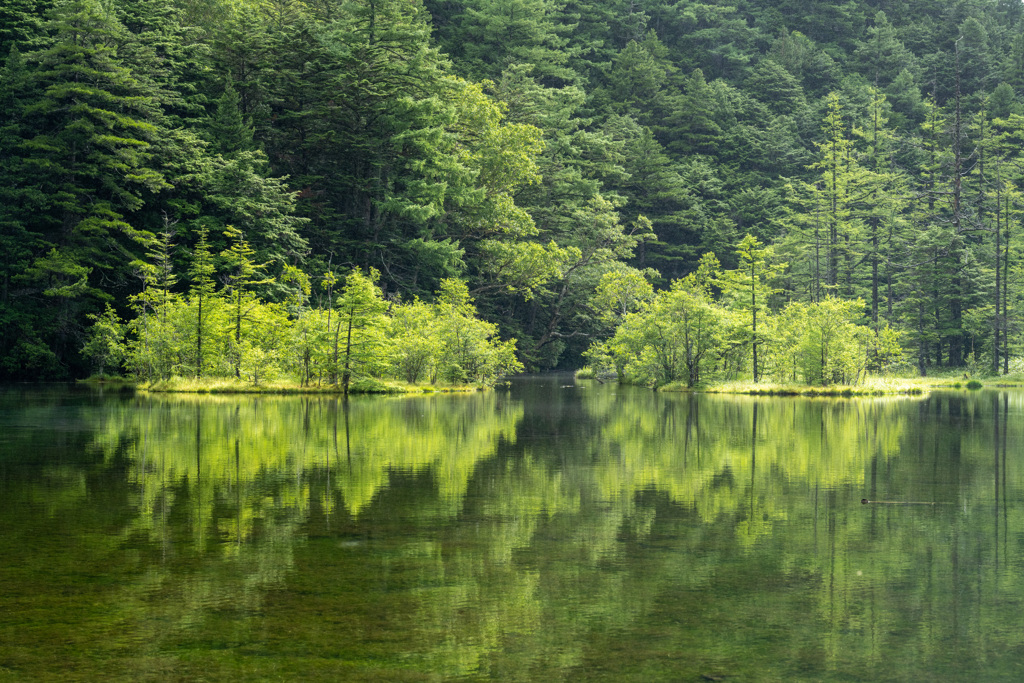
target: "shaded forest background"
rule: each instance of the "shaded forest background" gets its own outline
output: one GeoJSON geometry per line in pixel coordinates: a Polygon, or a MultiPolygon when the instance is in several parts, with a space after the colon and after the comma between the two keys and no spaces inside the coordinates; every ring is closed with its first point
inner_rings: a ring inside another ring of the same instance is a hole
{"type": "Polygon", "coordinates": [[[0,379],[55,379],[86,376],[93,368],[83,353],[93,323],[108,305],[129,318],[131,300],[159,270],[167,287],[185,291],[199,236],[209,234],[211,255],[230,250],[225,231],[238,230],[273,277],[257,284],[265,300],[330,307],[331,284],[354,270],[378,270],[385,300],[430,299],[448,277],[464,280],[481,316],[518,341],[518,354],[528,368],[576,367],[588,345],[613,333],[601,278],[642,276],[660,288],[696,270],[703,254],[713,252],[725,269],[738,266],[737,246],[747,234],[770,246],[781,263],[771,302],[861,299],[864,324],[899,328],[907,355],[921,373],[935,366],[1009,371],[1021,346],[1019,315],[1024,299],[1018,231],[1024,176],[1024,34],[1022,2],[1002,0],[780,1],[350,0],[178,0],[7,0],[0,9],[0,223],[0,379]]]}

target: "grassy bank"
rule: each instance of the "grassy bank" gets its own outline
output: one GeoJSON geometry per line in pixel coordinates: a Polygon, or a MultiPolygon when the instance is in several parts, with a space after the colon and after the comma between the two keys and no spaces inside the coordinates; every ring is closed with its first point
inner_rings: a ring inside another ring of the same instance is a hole
{"type": "MultiPolygon", "coordinates": [[[[150,382],[133,382],[122,379],[104,378],[85,379],[86,383],[133,385],[136,390],[157,393],[236,394],[314,394],[337,395],[343,393],[341,387],[336,385],[305,386],[292,382],[270,381],[257,385],[232,378],[201,379],[173,377],[169,379],[150,382]]],[[[349,394],[378,395],[445,393],[467,393],[488,389],[483,385],[416,385],[399,382],[386,382],[378,380],[357,380],[349,385],[349,394]]]]}
{"type": "MultiPolygon", "coordinates": [[[[948,373],[944,375],[925,377],[871,377],[856,386],[843,385],[811,386],[793,383],[779,383],[743,381],[720,382],[691,388],[682,382],[674,382],[658,387],[657,391],[670,392],[683,392],[694,391],[706,393],[771,396],[826,396],[843,397],[897,395],[917,396],[933,390],[974,390],[984,388],[1024,388],[1024,377],[1013,375],[976,379],[948,373]]],[[[589,369],[576,373],[577,380],[594,379],[593,373],[589,369]]],[[[610,381],[616,381],[613,376],[610,381]]]]}
{"type": "MultiPolygon", "coordinates": [[[[699,390],[708,393],[774,396],[845,397],[899,395],[915,396],[924,394],[932,388],[929,383],[913,379],[871,378],[855,386],[844,385],[814,386],[795,384],[776,383],[726,382],[703,387],[699,390]]],[[[662,391],[686,391],[690,390],[682,383],[673,383],[658,389],[662,391]]]]}

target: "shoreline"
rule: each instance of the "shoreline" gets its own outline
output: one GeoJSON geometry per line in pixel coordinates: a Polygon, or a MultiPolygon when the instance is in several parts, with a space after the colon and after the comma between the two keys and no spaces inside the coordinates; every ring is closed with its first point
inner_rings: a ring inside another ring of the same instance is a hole
{"type": "MultiPolygon", "coordinates": [[[[344,396],[346,392],[338,385],[315,386],[299,386],[294,384],[270,382],[264,385],[254,385],[234,380],[219,379],[211,380],[176,379],[153,382],[138,382],[126,379],[109,378],[93,379],[76,380],[81,384],[124,388],[146,393],[215,394],[315,395],[344,396]]],[[[350,385],[347,395],[372,396],[388,396],[469,393],[491,390],[489,386],[473,384],[465,385],[409,385],[397,383],[375,381],[367,384],[350,385]]]]}
{"type": "MultiPolygon", "coordinates": [[[[987,388],[1023,388],[1024,384],[1018,381],[1009,381],[998,378],[986,383],[976,379],[956,380],[945,378],[898,379],[894,378],[871,378],[856,386],[846,385],[812,386],[806,385],[769,383],[755,384],[749,381],[724,382],[688,388],[684,382],[672,382],[658,387],[647,387],[659,392],[676,393],[696,393],[765,396],[792,396],[849,398],[860,397],[899,396],[923,397],[933,390],[952,390],[971,391],[987,388]]],[[[598,381],[596,377],[576,377],[582,381],[598,381]]],[[[601,382],[616,382],[616,378],[601,378],[601,382]]]]}

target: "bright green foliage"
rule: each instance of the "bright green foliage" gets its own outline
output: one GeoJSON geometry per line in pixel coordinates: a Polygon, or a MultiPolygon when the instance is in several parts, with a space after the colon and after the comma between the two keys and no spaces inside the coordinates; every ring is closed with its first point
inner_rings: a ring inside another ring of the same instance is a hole
{"type": "Polygon", "coordinates": [[[332,336],[332,357],[331,366],[332,382],[341,385],[343,392],[347,394],[353,379],[381,374],[387,354],[386,322],[383,314],[386,307],[379,288],[374,284],[380,275],[374,270],[367,276],[358,271],[354,271],[348,275],[337,302],[334,329],[329,331],[332,336]]]}
{"type": "Polygon", "coordinates": [[[636,309],[623,315],[611,339],[593,344],[586,354],[597,371],[615,371],[623,382],[658,386],[679,380],[692,388],[716,376],[734,376],[748,362],[755,383],[764,377],[776,381],[815,384],[857,384],[867,370],[882,372],[903,364],[899,333],[888,326],[876,333],[858,322],[865,303],[861,300],[842,300],[828,295],[823,301],[809,304],[791,302],[774,315],[768,307],[774,291],[767,282],[785,267],[771,262],[771,249],[762,247],[755,238],[748,236],[739,245],[740,269],[719,273],[719,264],[713,254],[705,254],[697,271],[672,283],[671,289],[657,292],[647,304],[625,295],[629,279],[608,275],[602,283],[601,296],[611,300],[617,292],[636,309]],[[714,289],[721,289],[721,301],[714,300],[714,289]]]}
{"type": "Polygon", "coordinates": [[[809,304],[792,303],[772,318],[774,343],[769,346],[766,375],[780,382],[801,382],[814,385],[857,384],[866,370],[883,371],[902,362],[902,353],[896,332],[887,327],[876,337],[868,327],[856,324],[865,303],[860,300],[842,300],[827,295],[822,301],[809,304]]]}
{"type": "Polygon", "coordinates": [[[807,330],[805,323],[807,305],[799,302],[791,302],[765,321],[768,330],[765,336],[770,340],[764,347],[763,377],[780,382],[795,383],[803,381],[801,345],[807,330]]]}
{"type": "Polygon", "coordinates": [[[122,327],[112,310],[95,322],[88,352],[98,365],[116,365],[123,354],[125,367],[136,377],[151,380],[186,374],[209,378],[233,376],[254,385],[274,379],[295,379],[304,386],[334,384],[347,394],[354,386],[393,378],[415,384],[425,379],[450,383],[492,383],[502,375],[521,371],[514,340],[497,339],[497,326],[479,319],[464,281],[446,279],[435,303],[388,303],[376,282],[380,273],[351,271],[339,289],[339,280],[329,271],[323,279],[327,308],[306,308],[310,282],[298,270],[285,270],[284,283],[292,293],[284,303],[265,303],[253,290],[270,282],[252,259],[253,252],[239,229],[227,230],[233,245],[223,252],[219,268],[208,249],[208,231],[200,229],[190,274],[192,285],[187,299],[161,288],[172,278],[159,276],[159,265],[170,248],[169,236],[153,245],[152,263],[140,264],[147,287],[135,300],[136,318],[122,327]],[[116,331],[130,333],[124,346],[111,340],[116,331]],[[217,290],[217,279],[225,284],[217,290]]]}
{"type": "Polygon", "coordinates": [[[519,294],[528,301],[541,288],[558,277],[560,273],[560,265],[567,257],[568,251],[552,241],[545,245],[534,242],[517,243],[503,240],[484,240],[479,247],[482,260],[481,285],[474,290],[474,294],[493,289],[502,289],[508,292],[519,294]]]}
{"type": "Polygon", "coordinates": [[[889,327],[879,330],[877,336],[870,328],[858,323],[865,302],[859,300],[846,301],[828,296],[820,302],[808,304],[793,302],[771,318],[771,343],[767,344],[764,376],[780,382],[795,382],[820,385],[839,384],[857,384],[867,371],[878,373],[900,368],[904,362],[899,332],[889,327]]]}
{"type": "Polygon", "coordinates": [[[167,378],[171,375],[173,366],[180,351],[180,341],[174,339],[168,321],[168,314],[179,297],[170,290],[177,284],[172,261],[173,238],[172,225],[167,223],[162,231],[150,241],[145,261],[141,260],[133,262],[138,276],[142,281],[143,291],[131,298],[131,305],[137,316],[128,325],[129,330],[135,332],[135,340],[129,341],[125,364],[134,375],[147,379],[167,378]]]}
{"type": "Polygon", "coordinates": [[[334,311],[318,309],[304,310],[296,317],[292,318],[292,335],[287,348],[282,355],[281,366],[284,372],[298,381],[301,386],[311,386],[317,381],[329,377],[330,357],[327,350],[330,346],[328,340],[331,327],[328,323],[328,314],[334,311]]]}
{"type": "Polygon", "coordinates": [[[723,299],[732,311],[736,312],[738,325],[733,331],[736,348],[750,349],[753,380],[755,384],[759,379],[761,371],[759,351],[766,342],[767,319],[769,315],[769,299],[776,291],[770,283],[786,266],[773,262],[774,251],[772,247],[765,247],[753,235],[747,235],[737,244],[738,266],[735,270],[724,271],[715,283],[723,292],[723,299]]]}
{"type": "Polygon", "coordinates": [[[600,311],[601,319],[610,324],[620,324],[629,313],[635,312],[648,304],[654,297],[654,291],[645,273],[633,268],[623,267],[603,274],[594,297],[594,305],[600,311]]]}
{"type": "Polygon", "coordinates": [[[856,325],[853,321],[859,317],[864,305],[862,300],[845,301],[827,295],[823,300],[806,307],[800,321],[805,330],[799,345],[802,374],[807,384],[856,384],[866,367],[870,332],[867,328],[856,325]]]}
{"type": "MultiPolygon", "coordinates": [[[[516,200],[516,193],[540,181],[537,158],[544,148],[540,129],[530,124],[504,120],[501,104],[486,96],[480,86],[453,80],[451,96],[457,103],[457,137],[450,152],[453,161],[459,162],[448,182],[449,209],[443,230],[464,245],[466,262],[479,276],[476,292],[501,289],[528,297],[556,275],[555,262],[559,253],[557,245],[534,242],[538,232],[532,217],[516,200]]],[[[418,238],[410,243],[418,245],[423,241],[418,238]]],[[[437,275],[458,275],[441,271],[437,275]]],[[[439,246],[447,243],[442,241],[433,243],[439,246]]]]}
{"type": "Polygon", "coordinates": [[[187,342],[188,336],[194,330],[189,307],[183,298],[173,293],[153,299],[143,298],[145,293],[136,300],[137,317],[127,323],[126,357],[124,363],[126,370],[134,376],[144,380],[167,379],[174,375],[192,374],[186,363],[192,356],[192,346],[187,342]]]}
{"type": "Polygon", "coordinates": [[[236,342],[230,350],[238,355],[237,376],[245,379],[256,386],[263,380],[276,379],[280,374],[285,364],[292,337],[291,330],[293,322],[287,316],[284,307],[279,304],[253,305],[247,319],[248,328],[241,342],[236,342]]]}
{"type": "Polygon", "coordinates": [[[435,307],[436,321],[439,346],[435,368],[435,378],[448,383],[463,383],[467,382],[488,383],[502,375],[515,373],[522,370],[522,365],[515,357],[515,340],[501,341],[495,338],[498,330],[496,325],[475,318],[476,312],[464,281],[445,279],[442,284],[435,307]]]}
{"type": "Polygon", "coordinates": [[[215,296],[215,285],[214,278],[216,267],[208,243],[209,231],[205,226],[200,226],[189,272],[191,283],[188,299],[189,313],[194,323],[188,336],[194,343],[191,361],[195,376],[200,379],[203,375],[204,366],[214,365],[221,360],[220,350],[211,348],[217,341],[221,341],[225,330],[224,319],[225,311],[222,300],[215,296]]]}
{"type": "Polygon", "coordinates": [[[94,322],[88,333],[88,339],[83,349],[83,353],[93,361],[97,373],[103,375],[107,367],[118,367],[125,357],[124,337],[125,331],[123,322],[112,307],[108,303],[102,315],[89,315],[94,322]]]}
{"type": "Polygon", "coordinates": [[[391,359],[392,373],[411,384],[415,384],[424,378],[436,376],[436,366],[441,352],[438,325],[438,321],[431,306],[417,299],[409,303],[399,304],[393,308],[390,318],[391,359]]]}
{"type": "Polygon", "coordinates": [[[715,303],[695,273],[674,282],[671,288],[657,293],[649,305],[636,312],[626,314],[612,338],[592,351],[589,356],[599,362],[603,355],[620,374],[620,381],[658,386],[680,380],[693,387],[708,379],[724,349],[725,334],[729,327],[729,314],[715,303]]]}
{"type": "Polygon", "coordinates": [[[279,279],[286,292],[285,303],[288,307],[289,313],[296,317],[300,317],[311,295],[312,287],[309,276],[297,267],[289,265],[284,267],[283,271],[279,279]]]}
{"type": "Polygon", "coordinates": [[[255,253],[241,231],[233,226],[228,226],[224,233],[231,241],[231,246],[220,254],[227,269],[223,276],[225,286],[222,293],[229,301],[233,323],[233,343],[229,352],[235,364],[235,377],[241,377],[242,360],[251,346],[248,342],[248,334],[243,335],[243,322],[247,323],[245,328],[260,330],[259,322],[254,323],[249,317],[254,310],[259,310],[259,300],[255,294],[255,288],[272,283],[274,279],[265,275],[266,264],[259,264],[254,262],[255,253]]]}
{"type": "Polygon", "coordinates": [[[902,369],[906,361],[902,343],[903,334],[898,330],[886,325],[868,340],[867,358],[866,369],[870,372],[883,373],[888,371],[902,369]]]}

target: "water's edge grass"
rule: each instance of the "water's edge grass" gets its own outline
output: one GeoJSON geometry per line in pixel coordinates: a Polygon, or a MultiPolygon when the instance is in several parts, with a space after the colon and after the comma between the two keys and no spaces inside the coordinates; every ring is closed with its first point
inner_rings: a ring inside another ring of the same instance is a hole
{"type": "MultiPolygon", "coordinates": [[[[914,381],[878,378],[868,380],[855,386],[847,385],[808,385],[777,383],[725,382],[701,387],[696,390],[705,393],[768,396],[846,397],[867,397],[893,395],[920,396],[935,387],[931,384],[914,381]]],[[[682,383],[672,383],[659,388],[659,391],[671,392],[688,391],[693,390],[682,383]]]]}
{"type": "MultiPolygon", "coordinates": [[[[789,383],[755,383],[751,381],[732,381],[689,387],[683,382],[674,382],[655,387],[656,391],[669,393],[692,392],[719,394],[770,396],[843,397],[866,397],[891,395],[920,396],[934,390],[974,390],[982,388],[1024,388],[1024,379],[1013,377],[994,377],[985,382],[975,379],[955,379],[948,377],[903,378],[871,377],[855,386],[843,385],[813,386],[789,383]]],[[[78,382],[155,393],[228,394],[274,394],[278,395],[301,394],[340,395],[344,393],[341,387],[333,384],[306,386],[291,382],[269,381],[257,385],[234,378],[200,379],[175,377],[151,382],[141,382],[117,376],[95,376],[78,382]]],[[[360,380],[350,384],[348,393],[355,395],[396,395],[446,393],[470,393],[494,388],[480,384],[451,385],[413,384],[375,380],[360,380]]],[[[575,374],[576,380],[595,380],[601,382],[617,382],[616,377],[598,377],[585,368],[575,374]]]]}
{"type": "MultiPolygon", "coordinates": [[[[173,377],[169,379],[153,381],[136,381],[120,377],[98,376],[78,381],[85,384],[129,388],[144,392],[157,393],[230,394],[273,394],[278,395],[301,394],[340,395],[344,393],[342,386],[330,384],[315,386],[305,386],[291,382],[269,381],[255,385],[249,382],[232,378],[202,379],[173,377]]],[[[387,382],[374,380],[352,382],[348,389],[348,394],[371,395],[391,395],[445,393],[467,393],[489,390],[489,386],[477,384],[453,385],[435,385],[429,384],[417,385],[399,382],[387,382]]]]}
{"type": "MultiPolygon", "coordinates": [[[[701,385],[697,387],[689,387],[683,382],[674,382],[652,388],[660,392],[695,392],[715,394],[770,396],[847,397],[867,397],[891,395],[922,396],[933,390],[976,390],[984,387],[995,388],[1021,388],[1024,384],[1022,379],[1001,377],[985,382],[975,379],[955,379],[948,377],[916,378],[871,377],[856,385],[806,385],[791,383],[755,383],[751,381],[732,381],[701,385]]],[[[617,381],[615,377],[597,378],[591,371],[576,374],[576,379],[581,380],[617,381]]]]}

